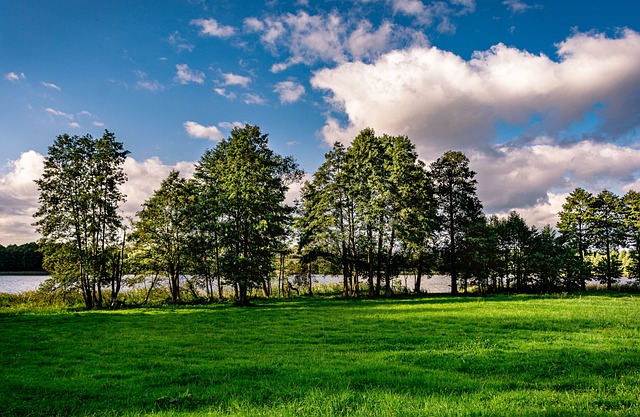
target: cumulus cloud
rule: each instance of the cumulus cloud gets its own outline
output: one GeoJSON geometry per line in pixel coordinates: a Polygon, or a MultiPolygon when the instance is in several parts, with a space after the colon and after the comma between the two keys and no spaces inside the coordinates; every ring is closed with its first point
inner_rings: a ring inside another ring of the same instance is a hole
{"type": "Polygon", "coordinates": [[[190,24],[200,27],[200,35],[207,36],[223,38],[227,38],[233,36],[235,32],[234,28],[230,26],[220,25],[215,19],[211,18],[209,19],[197,19],[191,20],[190,24]]]}
{"type": "Polygon", "coordinates": [[[555,61],[544,55],[536,55],[500,44],[486,51],[476,52],[470,61],[438,48],[415,47],[387,53],[372,63],[352,62],[315,72],[310,84],[316,88],[329,91],[334,109],[348,118],[348,124],[340,125],[335,117],[329,117],[323,131],[326,142],[351,140],[354,132],[368,126],[392,134],[407,134],[428,152],[441,152],[450,148],[465,149],[490,145],[495,137],[495,123],[502,122],[534,129],[536,134],[555,134],[563,131],[592,112],[601,120],[594,135],[619,134],[621,127],[628,130],[638,125],[638,111],[640,104],[640,34],[631,30],[624,30],[619,38],[610,38],[597,34],[576,34],[557,45],[559,60],[555,61]]]}
{"type": "Polygon", "coordinates": [[[296,82],[292,81],[284,81],[276,84],[274,90],[279,96],[280,102],[284,104],[296,102],[300,97],[304,94],[305,90],[304,86],[296,82]]]}
{"type": "Polygon", "coordinates": [[[26,79],[26,77],[24,73],[20,73],[10,72],[4,75],[4,79],[11,82],[18,82],[18,81],[26,79]]]}
{"type": "MultiPolygon", "coordinates": [[[[38,207],[38,191],[34,180],[39,179],[44,171],[44,156],[32,150],[22,153],[18,159],[10,161],[4,166],[0,167],[0,244],[4,245],[13,244],[20,244],[35,241],[39,238],[32,224],[34,220],[33,215],[38,207]]],[[[178,170],[184,178],[190,178],[194,175],[195,163],[188,161],[179,162],[174,165],[166,165],[156,157],[141,161],[128,157],[125,161],[123,168],[128,177],[128,181],[120,187],[122,191],[127,197],[127,201],[120,207],[121,214],[126,217],[133,217],[141,208],[142,203],[151,197],[155,191],[172,170],[178,170]]]]}
{"type": "Polygon", "coordinates": [[[402,43],[407,42],[424,44],[425,38],[420,32],[392,24],[385,20],[377,27],[365,19],[343,16],[334,11],[327,13],[311,14],[301,10],[295,13],[288,13],[278,16],[269,16],[261,20],[254,17],[245,19],[244,24],[246,32],[259,34],[262,42],[276,57],[287,56],[284,60],[273,64],[271,68],[271,72],[281,72],[296,64],[312,65],[318,63],[342,63],[352,59],[372,59],[402,43]]]}
{"type": "Polygon", "coordinates": [[[159,188],[162,182],[169,174],[173,170],[178,170],[183,178],[192,178],[195,171],[195,163],[188,161],[179,162],[174,165],[165,165],[159,158],[155,157],[142,161],[138,161],[133,158],[129,157],[125,161],[123,168],[128,178],[127,182],[121,186],[122,192],[127,196],[127,200],[120,208],[123,216],[133,218],[138,211],[142,208],[142,204],[152,196],[155,190],[159,188]]]}
{"type": "Polygon", "coordinates": [[[44,169],[44,157],[33,150],[21,154],[18,159],[10,161],[0,169],[0,244],[4,245],[11,244],[21,244],[34,241],[38,239],[32,224],[34,220],[32,216],[38,208],[38,197],[37,186],[33,181],[41,177],[44,169]]]}
{"type": "Polygon", "coordinates": [[[205,80],[205,75],[202,71],[194,70],[190,69],[187,64],[176,64],[177,73],[175,78],[178,83],[183,84],[188,84],[190,83],[203,84],[205,80]]]}
{"type": "Polygon", "coordinates": [[[183,125],[188,135],[194,138],[205,139],[216,141],[221,140],[224,136],[216,126],[204,126],[195,122],[191,121],[186,121],[183,125]]]}
{"type": "Polygon", "coordinates": [[[488,213],[505,213],[512,209],[516,209],[533,224],[541,226],[547,223],[555,225],[560,200],[578,186],[596,193],[605,189],[621,194],[634,187],[640,176],[640,150],[624,146],[588,140],[567,145],[557,145],[544,140],[537,144],[522,147],[506,145],[495,146],[491,152],[475,152],[470,155],[472,169],[477,171],[478,193],[488,213]]]}
{"type": "Polygon", "coordinates": [[[247,88],[249,83],[251,82],[251,78],[249,77],[239,75],[231,73],[222,73],[224,80],[224,85],[238,85],[247,88]]]}

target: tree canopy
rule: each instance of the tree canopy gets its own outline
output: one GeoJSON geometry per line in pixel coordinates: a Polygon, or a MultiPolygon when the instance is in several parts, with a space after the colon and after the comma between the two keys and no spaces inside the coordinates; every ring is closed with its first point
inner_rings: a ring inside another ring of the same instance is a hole
{"type": "Polygon", "coordinates": [[[284,203],[290,184],[301,181],[303,174],[294,159],[277,154],[268,146],[268,136],[257,126],[246,125],[232,129],[230,136],[204,152],[191,179],[172,171],[137,214],[130,231],[126,231],[117,208],[125,199],[119,187],[127,180],[122,167],[128,153],[108,130],[101,138],[59,135],[49,149],[42,178],[36,181],[41,195],[35,224],[42,237],[39,243],[44,259],[44,266],[52,275],[49,289],[80,290],[89,309],[101,305],[107,295],[115,307],[124,275],[133,283],[153,277],[146,296],[163,281],[167,284],[170,303],[180,303],[186,290],[191,298],[221,299],[230,296],[244,306],[258,290],[267,298],[273,294],[272,282],[278,277],[277,295],[289,294],[294,288],[289,280],[306,285],[306,293],[313,294],[312,271],[341,275],[341,292],[344,297],[392,295],[396,291],[423,291],[423,275],[446,274],[451,278],[451,292],[551,291],[585,289],[588,280],[597,279],[611,289],[622,274],[640,279],[640,197],[633,189],[621,198],[606,189],[595,196],[580,187],[568,195],[555,228],[549,225],[541,229],[528,225],[519,213],[487,217],[476,193],[476,179],[468,158],[461,151],[448,151],[428,165],[419,159],[414,145],[407,136],[378,135],[370,128],[362,130],[348,146],[335,143],[312,178],[304,183],[296,206],[284,203]],[[414,275],[413,288],[398,286],[397,276],[414,275]]]}

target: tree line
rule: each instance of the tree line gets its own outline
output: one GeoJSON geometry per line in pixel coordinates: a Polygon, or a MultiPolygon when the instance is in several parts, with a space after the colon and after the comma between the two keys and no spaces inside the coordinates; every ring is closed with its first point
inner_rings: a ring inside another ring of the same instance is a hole
{"type": "Polygon", "coordinates": [[[38,250],[38,245],[34,242],[19,245],[11,244],[6,246],[0,245],[0,273],[33,272],[39,273],[44,272],[42,264],[43,260],[42,254],[38,250]]]}
{"type": "Polygon", "coordinates": [[[285,205],[285,194],[292,183],[301,181],[303,174],[292,157],[282,157],[268,147],[268,137],[256,126],[235,127],[215,148],[206,150],[196,165],[194,178],[186,179],[173,170],[127,225],[117,210],[125,198],[119,187],[127,180],[122,166],[128,153],[108,130],[101,138],[60,135],[49,149],[42,177],[36,181],[40,192],[36,223],[45,269],[51,273],[50,290],[80,290],[87,308],[108,305],[116,307],[125,276],[150,277],[153,285],[167,285],[172,303],[180,303],[184,291],[209,300],[225,298],[224,287],[240,304],[247,304],[252,290],[271,296],[275,282],[281,295],[287,282],[285,263],[293,264],[297,274],[307,274],[308,292],[312,293],[311,272],[317,270],[342,276],[342,293],[344,297],[393,295],[392,279],[404,273],[416,276],[414,291],[420,293],[423,277],[437,273],[451,276],[451,292],[549,291],[585,289],[587,280],[597,277],[610,288],[622,274],[623,259],[628,276],[639,278],[640,198],[633,190],[621,198],[606,190],[595,196],[577,188],[567,199],[556,227],[532,228],[514,211],[506,218],[485,215],[477,193],[475,176],[464,153],[450,150],[428,166],[419,159],[414,145],[407,136],[376,135],[372,129],[363,129],[348,147],[336,142],[311,180],[304,183],[299,203],[285,205]]]}

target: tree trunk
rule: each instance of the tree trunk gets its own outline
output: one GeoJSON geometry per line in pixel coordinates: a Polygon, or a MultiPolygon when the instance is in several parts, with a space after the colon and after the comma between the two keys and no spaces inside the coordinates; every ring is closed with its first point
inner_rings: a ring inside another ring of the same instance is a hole
{"type": "Polygon", "coordinates": [[[373,256],[372,245],[373,235],[372,226],[369,224],[367,224],[367,252],[368,274],[369,296],[372,298],[376,297],[373,278],[373,256]]]}
{"type": "Polygon", "coordinates": [[[454,295],[458,293],[457,282],[458,275],[457,272],[456,251],[455,228],[454,210],[453,191],[453,187],[451,184],[449,192],[449,227],[450,249],[450,258],[451,280],[451,294],[454,295]]]}
{"type": "Polygon", "coordinates": [[[423,273],[423,260],[424,254],[422,250],[419,251],[418,260],[417,271],[414,288],[414,292],[417,294],[421,294],[421,281],[423,273]]]}
{"type": "Polygon", "coordinates": [[[389,244],[385,269],[385,295],[387,298],[391,297],[392,293],[390,278],[391,274],[391,267],[393,252],[393,248],[395,237],[395,229],[391,226],[391,234],[389,244]]]}

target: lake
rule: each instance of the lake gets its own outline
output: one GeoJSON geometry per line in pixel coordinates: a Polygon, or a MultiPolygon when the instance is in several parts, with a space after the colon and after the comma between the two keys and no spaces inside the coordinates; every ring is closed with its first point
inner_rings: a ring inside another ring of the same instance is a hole
{"type": "MultiPolygon", "coordinates": [[[[15,294],[27,291],[37,290],[40,284],[46,280],[50,276],[42,275],[31,276],[29,275],[0,275],[0,293],[8,293],[15,294]]],[[[421,288],[423,292],[432,293],[450,293],[450,277],[442,275],[435,275],[428,278],[423,277],[421,288]]],[[[342,276],[332,276],[314,275],[313,278],[314,283],[342,283],[342,276]]],[[[396,277],[393,281],[399,281],[402,286],[405,286],[412,291],[414,287],[414,275],[396,277]]],[[[631,280],[627,278],[623,278],[618,282],[624,285],[631,284],[631,280]]],[[[590,284],[597,284],[591,280],[590,284]]]]}
{"type": "Polygon", "coordinates": [[[0,275],[0,293],[10,293],[15,294],[27,291],[37,290],[40,284],[50,277],[46,275],[0,275]]]}
{"type": "MultiPolygon", "coordinates": [[[[0,293],[10,293],[15,294],[27,291],[32,291],[37,290],[40,284],[46,280],[50,276],[42,275],[35,276],[23,275],[0,275],[0,293]]],[[[449,277],[436,275],[427,279],[423,278],[422,285],[422,290],[431,293],[446,293],[450,292],[450,281],[449,277]]],[[[332,276],[314,275],[313,278],[314,283],[342,283],[342,276],[332,276]]],[[[403,276],[395,279],[400,281],[403,286],[407,285],[412,290],[414,286],[414,280],[413,276],[403,276]]]]}

